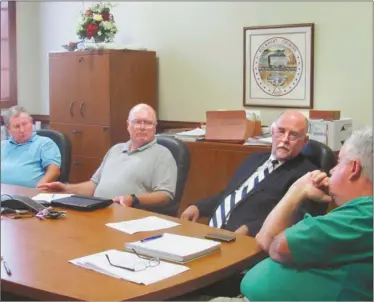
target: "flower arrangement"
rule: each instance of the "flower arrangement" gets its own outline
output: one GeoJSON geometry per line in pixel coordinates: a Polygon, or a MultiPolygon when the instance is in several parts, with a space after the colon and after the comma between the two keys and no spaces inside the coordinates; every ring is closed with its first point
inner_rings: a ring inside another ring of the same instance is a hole
{"type": "Polygon", "coordinates": [[[113,15],[111,13],[112,4],[108,2],[109,3],[101,3],[95,4],[89,7],[86,11],[81,13],[81,20],[78,26],[77,31],[77,35],[82,39],[93,39],[97,42],[112,42],[114,37],[118,30],[115,23],[113,15]]]}

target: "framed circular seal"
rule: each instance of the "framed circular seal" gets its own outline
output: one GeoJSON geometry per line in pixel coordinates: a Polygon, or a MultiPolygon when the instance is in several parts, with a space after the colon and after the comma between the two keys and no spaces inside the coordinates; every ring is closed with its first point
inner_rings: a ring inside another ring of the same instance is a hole
{"type": "Polygon", "coordinates": [[[281,96],[286,95],[292,91],[298,84],[303,72],[302,56],[296,45],[286,38],[274,37],[262,43],[255,53],[253,61],[253,71],[258,87],[267,94],[273,96],[281,96]]]}
{"type": "Polygon", "coordinates": [[[314,23],[244,27],[243,32],[244,41],[243,46],[243,106],[260,107],[287,108],[313,108],[313,79],[314,73],[313,69],[314,61],[314,23]]]}

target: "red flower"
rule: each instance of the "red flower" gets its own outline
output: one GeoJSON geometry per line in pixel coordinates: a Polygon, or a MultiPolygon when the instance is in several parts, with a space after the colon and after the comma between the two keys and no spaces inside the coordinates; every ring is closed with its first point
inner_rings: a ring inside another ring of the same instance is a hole
{"type": "Polygon", "coordinates": [[[86,15],[91,15],[94,13],[90,10],[86,10],[86,15]]]}
{"type": "Polygon", "coordinates": [[[102,17],[104,21],[108,21],[109,19],[109,15],[111,15],[107,12],[103,12],[102,15],[102,17]]]}
{"type": "Polygon", "coordinates": [[[86,28],[87,37],[90,38],[94,36],[98,31],[98,25],[96,24],[88,24],[86,28]]]}

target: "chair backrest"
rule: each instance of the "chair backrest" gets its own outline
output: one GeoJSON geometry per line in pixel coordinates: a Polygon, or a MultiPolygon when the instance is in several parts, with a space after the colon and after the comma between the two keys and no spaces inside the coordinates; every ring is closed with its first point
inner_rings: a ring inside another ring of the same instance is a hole
{"type": "Polygon", "coordinates": [[[190,153],[188,148],[184,142],[180,140],[173,137],[164,135],[161,135],[157,137],[157,143],[163,146],[170,150],[176,162],[177,166],[177,179],[175,195],[172,203],[163,209],[162,213],[172,216],[176,216],[178,211],[179,206],[187,179],[190,165],[190,153]]]}
{"type": "Polygon", "coordinates": [[[71,144],[69,138],[64,134],[58,131],[49,129],[40,129],[42,130],[37,130],[36,133],[41,136],[47,137],[53,140],[57,145],[60,151],[61,155],[61,159],[60,176],[59,181],[63,182],[67,182],[69,177],[71,158],[71,144]]]}
{"type": "MultiPolygon", "coordinates": [[[[304,147],[300,153],[307,158],[321,170],[327,173],[336,165],[337,159],[335,153],[326,145],[320,142],[310,139],[304,147]]],[[[323,215],[327,212],[328,208],[328,204],[322,203],[313,202],[311,203],[304,204],[306,211],[313,216],[323,215]]]]}
{"type": "Polygon", "coordinates": [[[302,154],[318,167],[318,168],[327,173],[336,165],[337,159],[335,153],[326,145],[320,142],[310,139],[308,143],[304,147],[301,152],[302,154]]]}

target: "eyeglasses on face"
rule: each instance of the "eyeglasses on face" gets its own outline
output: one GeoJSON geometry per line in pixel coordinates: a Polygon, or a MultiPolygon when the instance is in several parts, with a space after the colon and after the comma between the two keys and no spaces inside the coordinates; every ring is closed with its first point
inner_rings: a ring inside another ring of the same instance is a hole
{"type": "Polygon", "coordinates": [[[133,267],[127,267],[115,264],[112,263],[110,259],[108,254],[105,254],[109,264],[114,267],[124,269],[129,271],[136,272],[142,271],[149,267],[154,267],[160,264],[160,260],[157,258],[150,258],[142,256],[136,253],[136,251],[132,249],[132,250],[138,258],[143,260],[145,261],[141,261],[134,263],[133,267]]]}
{"type": "Polygon", "coordinates": [[[301,134],[293,131],[287,131],[283,128],[275,128],[275,130],[274,132],[276,137],[279,138],[283,138],[288,132],[288,140],[291,141],[295,141],[300,139],[304,137],[305,136],[301,134]]]}
{"type": "Polygon", "coordinates": [[[143,120],[133,119],[135,120],[130,120],[130,122],[134,128],[140,129],[143,124],[143,126],[144,128],[149,129],[153,128],[155,125],[156,124],[152,121],[147,120],[143,120]]]}

